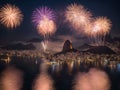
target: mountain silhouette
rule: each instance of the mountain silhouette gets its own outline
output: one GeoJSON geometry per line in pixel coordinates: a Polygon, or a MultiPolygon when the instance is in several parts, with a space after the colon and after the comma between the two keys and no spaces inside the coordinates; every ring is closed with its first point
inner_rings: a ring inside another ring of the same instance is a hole
{"type": "Polygon", "coordinates": [[[55,55],[59,54],[63,54],[69,52],[79,52],[77,49],[73,48],[73,47],[72,43],[68,40],[66,40],[63,46],[63,48],[61,52],[55,54],[55,55]]]}
{"type": "Polygon", "coordinates": [[[34,45],[32,44],[26,44],[19,43],[15,44],[12,44],[1,47],[1,49],[10,50],[35,50],[36,49],[34,45]]]}
{"type": "Polygon", "coordinates": [[[84,45],[78,47],[77,49],[81,51],[85,51],[93,47],[95,47],[88,44],[84,43],[86,44],[82,44],[84,45]]]}
{"type": "Polygon", "coordinates": [[[115,52],[108,47],[106,46],[95,46],[85,51],[86,52],[88,52],[96,54],[115,54],[115,52]]]}

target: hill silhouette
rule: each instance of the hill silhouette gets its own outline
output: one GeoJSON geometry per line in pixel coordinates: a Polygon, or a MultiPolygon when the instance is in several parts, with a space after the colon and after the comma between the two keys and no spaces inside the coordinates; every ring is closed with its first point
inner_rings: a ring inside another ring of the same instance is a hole
{"type": "Polygon", "coordinates": [[[15,44],[12,44],[1,47],[1,49],[10,50],[35,50],[36,49],[34,45],[32,44],[26,44],[19,43],[15,44]]]}
{"type": "Polygon", "coordinates": [[[72,43],[68,40],[66,40],[63,46],[63,48],[61,52],[55,54],[55,55],[60,54],[64,54],[68,52],[79,52],[77,49],[73,48],[73,47],[72,43]]]}
{"type": "Polygon", "coordinates": [[[77,49],[81,51],[85,51],[93,47],[95,47],[88,44],[84,43],[86,44],[82,44],[84,45],[78,47],[77,49]]]}
{"type": "Polygon", "coordinates": [[[113,50],[106,46],[93,46],[86,44],[83,45],[78,48],[85,49],[82,51],[80,51],[76,49],[74,49],[72,43],[68,40],[66,40],[63,46],[63,48],[61,52],[54,54],[56,55],[60,54],[64,54],[68,52],[84,52],[82,53],[88,52],[96,54],[116,54],[113,50]]]}
{"type": "Polygon", "coordinates": [[[95,46],[85,51],[86,52],[88,52],[96,54],[115,54],[115,52],[108,47],[106,46],[95,46]]]}

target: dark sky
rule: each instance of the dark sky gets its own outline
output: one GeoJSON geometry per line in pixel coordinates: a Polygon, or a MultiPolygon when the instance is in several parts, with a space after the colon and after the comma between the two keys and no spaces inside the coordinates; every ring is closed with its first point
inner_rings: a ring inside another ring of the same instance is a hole
{"type": "MultiPolygon", "coordinates": [[[[0,8],[4,5],[8,3],[13,4],[14,4],[19,7],[24,15],[24,19],[20,26],[13,30],[10,30],[6,28],[2,25],[0,23],[0,44],[10,41],[10,42],[16,40],[16,41],[30,39],[28,38],[38,37],[39,35],[31,22],[31,16],[34,9],[41,6],[47,6],[53,9],[58,13],[62,15],[64,13],[61,11],[64,11],[66,6],[68,6],[70,4],[75,2],[76,3],[81,4],[86,8],[92,13],[94,17],[101,16],[106,16],[111,20],[113,25],[111,29],[111,34],[118,35],[120,36],[120,13],[119,15],[120,8],[119,1],[111,0],[0,0],[0,8]]],[[[57,34],[65,34],[69,31],[65,30],[66,28],[66,27],[64,28],[60,26],[59,27],[57,31],[57,34]]],[[[57,17],[60,19],[61,19],[61,17],[57,17]]],[[[60,20],[56,21],[59,22],[59,21],[60,20]]],[[[68,27],[67,29],[69,29],[68,27]]]]}

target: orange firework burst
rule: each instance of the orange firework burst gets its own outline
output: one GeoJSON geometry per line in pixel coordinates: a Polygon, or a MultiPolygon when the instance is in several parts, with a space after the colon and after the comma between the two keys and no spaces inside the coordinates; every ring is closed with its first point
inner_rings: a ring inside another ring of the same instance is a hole
{"type": "Polygon", "coordinates": [[[96,18],[86,26],[85,27],[85,32],[84,32],[89,38],[93,38],[95,43],[95,44],[100,45],[104,44],[105,36],[105,35],[109,33],[110,30],[112,25],[110,20],[105,17],[99,17],[97,18],[96,18]]]}
{"type": "Polygon", "coordinates": [[[86,26],[90,20],[92,15],[92,14],[81,5],[74,4],[70,4],[72,5],[68,6],[66,11],[65,14],[66,19],[72,26],[74,28],[77,30],[81,28],[85,28],[83,27],[86,26]]]}
{"type": "Polygon", "coordinates": [[[55,21],[49,20],[45,15],[42,20],[41,20],[37,26],[38,32],[45,37],[46,35],[50,35],[54,33],[55,33],[56,30],[56,26],[54,22],[55,21]]]}
{"type": "Polygon", "coordinates": [[[105,34],[109,33],[109,31],[111,27],[111,21],[105,17],[100,17],[96,18],[94,22],[92,31],[93,33],[97,33],[101,35],[107,35],[105,34]]]}
{"type": "Polygon", "coordinates": [[[21,21],[23,20],[23,16],[21,10],[17,7],[14,5],[8,4],[6,5],[0,9],[0,20],[1,24],[2,24],[8,28],[15,28],[20,25],[21,21]]]}

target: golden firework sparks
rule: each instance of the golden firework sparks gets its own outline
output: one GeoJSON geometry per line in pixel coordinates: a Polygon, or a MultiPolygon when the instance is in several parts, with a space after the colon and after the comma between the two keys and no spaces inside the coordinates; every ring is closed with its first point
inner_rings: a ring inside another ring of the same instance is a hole
{"type": "Polygon", "coordinates": [[[84,26],[86,26],[91,19],[92,14],[86,9],[81,5],[73,4],[72,4],[68,6],[65,12],[66,21],[68,21],[72,26],[75,30],[80,30],[81,27],[83,30],[84,26]]]}
{"type": "Polygon", "coordinates": [[[40,22],[37,27],[38,31],[40,34],[45,36],[46,35],[50,35],[54,33],[55,33],[56,29],[56,26],[54,22],[55,21],[49,20],[45,15],[42,20],[40,22]]]}
{"type": "Polygon", "coordinates": [[[21,21],[23,20],[23,16],[21,10],[17,7],[15,5],[7,4],[5,6],[0,9],[0,20],[1,24],[2,24],[8,28],[12,28],[10,29],[15,28],[20,25],[21,21]]]}

